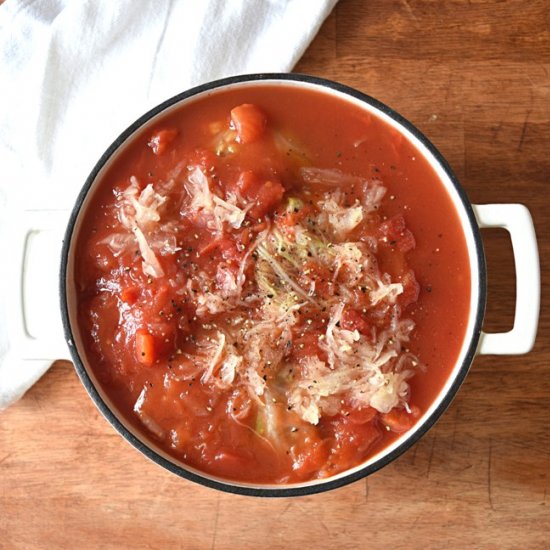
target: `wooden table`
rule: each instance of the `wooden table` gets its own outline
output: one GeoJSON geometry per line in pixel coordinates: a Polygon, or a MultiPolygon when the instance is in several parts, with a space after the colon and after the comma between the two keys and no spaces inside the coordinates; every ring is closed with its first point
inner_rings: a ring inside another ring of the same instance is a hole
{"type": "MultiPolygon", "coordinates": [[[[117,435],[95,409],[69,364],[59,362],[23,399],[0,416],[0,548],[273,548],[550,548],[550,311],[545,295],[535,351],[525,357],[478,357],[456,400],[434,429],[404,456],[371,477],[331,493],[297,499],[263,500],[224,494],[181,480],[146,460],[117,435]]],[[[550,6],[547,0],[445,0],[341,0],[295,70],[336,79],[369,93],[398,110],[426,133],[448,158],[474,203],[521,202],[530,208],[537,227],[544,287],[550,281],[550,190],[550,6]]],[[[509,239],[502,230],[486,233],[490,288],[486,330],[505,330],[511,327],[514,301],[514,273],[509,239]]]]}

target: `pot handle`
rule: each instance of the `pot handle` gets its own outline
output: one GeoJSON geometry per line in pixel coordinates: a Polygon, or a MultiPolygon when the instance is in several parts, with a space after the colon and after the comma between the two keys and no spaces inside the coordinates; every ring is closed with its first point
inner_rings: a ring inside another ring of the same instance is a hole
{"type": "Polygon", "coordinates": [[[503,333],[486,333],[482,331],[478,348],[479,354],[516,355],[527,353],[533,348],[537,332],[540,303],[540,273],[537,241],[533,221],[528,209],[523,204],[488,204],[484,205],[472,205],[480,228],[489,227],[500,227],[506,229],[510,235],[513,249],[516,277],[516,303],[513,330],[503,333]]]}
{"type": "Polygon", "coordinates": [[[7,321],[9,353],[14,360],[52,362],[58,359],[66,359],[70,356],[63,334],[59,303],[59,270],[61,247],[69,212],[58,210],[24,210],[17,213],[17,218],[8,225],[13,230],[11,247],[12,255],[10,263],[6,262],[9,294],[7,298],[9,306],[10,317],[7,321]]]}

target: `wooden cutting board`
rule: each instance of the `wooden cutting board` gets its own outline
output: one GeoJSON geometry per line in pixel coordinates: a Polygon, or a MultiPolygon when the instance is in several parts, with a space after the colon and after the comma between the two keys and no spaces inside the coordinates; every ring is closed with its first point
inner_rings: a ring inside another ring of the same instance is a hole
{"type": "MultiPolygon", "coordinates": [[[[550,307],[544,294],[538,340],[534,352],[522,357],[478,357],[452,406],[436,426],[408,453],[372,477],[331,493],[297,499],[261,500],[219,493],[179,479],[143,458],[112,430],[95,409],[68,363],[59,363],[18,403],[0,415],[0,548],[218,548],[222,549],[295,548],[335,549],[360,548],[550,548],[550,307]]],[[[422,129],[448,158],[473,203],[518,202],[526,204],[533,214],[539,239],[543,287],[546,291],[550,276],[550,9],[547,0],[341,0],[295,70],[348,83],[390,105],[422,129]]],[[[494,230],[484,233],[489,269],[489,301],[485,329],[502,331],[511,328],[515,295],[511,245],[504,231],[494,230]]]]}

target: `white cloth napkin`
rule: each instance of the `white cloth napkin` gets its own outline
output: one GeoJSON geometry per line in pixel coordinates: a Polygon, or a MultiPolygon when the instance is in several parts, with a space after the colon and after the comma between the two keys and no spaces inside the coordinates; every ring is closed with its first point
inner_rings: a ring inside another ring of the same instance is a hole
{"type": "Polygon", "coordinates": [[[7,0],[0,8],[0,275],[0,410],[19,398],[47,369],[62,348],[55,347],[61,338],[57,289],[61,229],[77,194],[91,168],[114,138],[141,114],[158,103],[194,85],[230,75],[257,72],[285,72],[292,69],[338,0],[7,0]],[[29,257],[22,261],[22,246],[15,237],[28,226],[35,228],[29,257]],[[27,265],[24,282],[24,301],[17,287],[21,279],[22,264],[27,265]],[[22,319],[31,338],[24,335],[22,319]],[[21,316],[22,301],[26,313],[21,316]]]}

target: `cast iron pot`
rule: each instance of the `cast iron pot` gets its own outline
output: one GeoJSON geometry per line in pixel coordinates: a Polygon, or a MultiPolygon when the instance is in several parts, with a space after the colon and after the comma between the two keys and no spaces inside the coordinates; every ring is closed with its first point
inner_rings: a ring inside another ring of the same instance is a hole
{"type": "Polygon", "coordinates": [[[540,285],[537,244],[531,216],[524,206],[517,204],[472,205],[444,157],[418,129],[392,109],[371,97],[341,84],[315,77],[293,74],[254,74],[223,79],[196,87],[171,98],[143,115],[115,140],[99,160],[86,181],[73,209],[66,231],[62,252],[60,280],[61,311],[65,336],[77,373],[96,406],[121,435],[148,458],[179,476],[215,489],[246,495],[279,497],[311,494],[334,489],[369,475],[393,461],[418,441],[435,423],[452,401],[477,354],[520,354],[528,352],[533,346],[536,334],[540,299],[540,285]],[[416,146],[437,173],[453,202],[460,219],[467,244],[471,269],[471,300],[467,331],[458,360],[444,387],[416,425],[390,445],[360,465],[329,478],[286,485],[256,484],[230,481],[205,474],[173,458],[125,420],[99,385],[94,374],[86,362],[78,329],[73,271],[75,250],[74,243],[80,227],[80,221],[96,184],[105,170],[138,130],[153,126],[160,115],[200,96],[214,94],[227,88],[250,87],[268,83],[275,86],[298,86],[336,96],[361,108],[372,115],[382,118],[416,146]],[[514,328],[509,333],[487,334],[482,331],[487,291],[486,268],[480,227],[503,227],[511,233],[516,271],[516,308],[514,328]]]}

